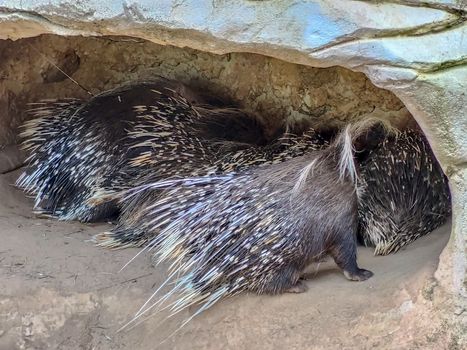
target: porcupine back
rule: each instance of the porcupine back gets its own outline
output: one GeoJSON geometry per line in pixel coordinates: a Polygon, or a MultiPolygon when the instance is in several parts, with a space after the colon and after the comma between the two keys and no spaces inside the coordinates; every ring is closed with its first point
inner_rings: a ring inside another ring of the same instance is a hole
{"type": "Polygon", "coordinates": [[[149,190],[160,189],[168,190],[143,211],[143,219],[149,223],[148,232],[159,232],[145,249],[155,249],[156,261],[171,261],[169,281],[173,282],[173,290],[154,303],[150,303],[156,292],[137,313],[136,318],[145,314],[155,306],[164,304],[173,295],[180,294],[168,307],[175,313],[191,305],[201,303],[201,307],[190,319],[221,299],[247,290],[261,293],[275,294],[284,292],[295,285],[307,264],[330,253],[349,279],[364,280],[372,276],[371,272],[358,268],[356,261],[357,203],[356,188],[357,177],[352,144],[354,137],[362,132],[364,124],[346,128],[330,146],[281,163],[247,170],[243,172],[178,180],[168,180],[146,185],[129,191],[127,197],[149,190]]]}
{"type": "MultiPolygon", "coordinates": [[[[88,202],[100,189],[99,185],[108,178],[118,177],[122,160],[132,156],[131,140],[127,136],[135,122],[139,111],[152,106],[157,109],[156,115],[160,122],[166,122],[168,126],[166,132],[174,134],[180,129],[190,129],[197,123],[196,130],[202,137],[219,138],[233,136],[230,132],[220,133],[222,122],[226,122],[226,129],[234,129],[234,125],[250,130],[249,134],[242,135],[244,141],[263,142],[262,129],[244,114],[237,113],[229,118],[219,118],[219,108],[205,106],[203,97],[179,82],[159,78],[155,80],[134,82],[103,93],[86,102],[77,100],[52,102],[48,101],[42,103],[32,113],[39,118],[26,123],[23,135],[26,139],[24,143],[31,153],[30,168],[18,179],[18,185],[36,196],[36,212],[57,217],[64,220],[94,221],[106,218],[117,210],[115,203],[111,201],[93,205],[88,202]],[[191,106],[191,102],[199,105],[200,110],[207,111],[203,117],[191,106]]],[[[131,179],[139,174],[124,174],[131,179]]],[[[228,115],[231,110],[222,109],[224,115],[228,115]]]]}
{"type": "Polygon", "coordinates": [[[192,105],[181,98],[171,98],[170,101],[157,101],[151,105],[140,105],[134,108],[135,121],[131,123],[124,142],[129,145],[126,153],[115,164],[113,170],[109,172],[110,176],[103,177],[95,184],[92,197],[87,200],[88,205],[93,206],[114,201],[115,194],[123,190],[137,186],[150,180],[155,181],[164,178],[168,178],[201,172],[206,174],[203,169],[212,166],[219,155],[220,145],[227,145],[240,149],[244,149],[265,143],[264,127],[258,117],[237,108],[231,108],[202,105],[192,105]]]}
{"type": "Polygon", "coordinates": [[[125,120],[121,117],[125,114],[128,104],[122,98],[123,94],[129,90],[119,89],[96,96],[87,102],[73,99],[72,103],[45,101],[30,112],[37,118],[25,123],[23,135],[25,138],[24,145],[31,152],[29,168],[20,178],[17,184],[36,196],[35,207],[39,213],[58,217],[62,219],[80,219],[87,221],[83,214],[78,212],[82,207],[80,197],[93,180],[108,166],[126,127],[125,120]]]}
{"type": "MultiPolygon", "coordinates": [[[[174,158],[163,157],[147,152],[139,151],[140,155],[132,159],[129,164],[140,176],[130,183],[134,187],[175,177],[200,176],[219,174],[265,165],[279,163],[325,146],[327,142],[317,133],[312,129],[299,136],[291,134],[286,134],[271,144],[264,146],[259,146],[235,142],[207,142],[205,148],[210,150],[208,157],[198,149],[198,155],[194,150],[192,154],[196,155],[198,168],[188,163],[184,160],[182,165],[176,162],[178,155],[174,158]],[[140,165],[142,158],[151,163],[151,167],[142,169],[140,165]],[[172,166],[173,170],[168,172],[167,168],[172,166]],[[183,164],[189,165],[183,168],[183,164]]],[[[156,200],[162,191],[156,189],[151,191],[145,191],[135,195],[121,202],[122,210],[118,226],[111,231],[100,234],[95,237],[95,241],[101,246],[115,249],[133,246],[143,246],[153,235],[147,233],[146,228],[148,224],[141,216],[142,210],[156,200]]],[[[161,142],[150,128],[133,135],[136,141],[142,138],[150,144],[157,144],[161,142]]]]}
{"type": "Polygon", "coordinates": [[[444,223],[450,214],[450,197],[447,179],[433,154],[427,141],[421,131],[407,130],[395,135],[387,135],[376,148],[370,151],[368,155],[361,165],[362,191],[359,200],[359,208],[360,226],[359,235],[364,244],[370,246],[375,246],[375,255],[385,255],[396,252],[401,248],[433,230],[444,223]]]}

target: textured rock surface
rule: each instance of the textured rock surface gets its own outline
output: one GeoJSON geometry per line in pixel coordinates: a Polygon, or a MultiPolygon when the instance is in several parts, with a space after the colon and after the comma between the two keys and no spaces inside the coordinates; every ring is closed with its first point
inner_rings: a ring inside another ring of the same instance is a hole
{"type": "MultiPolygon", "coordinates": [[[[19,3],[14,0],[1,0],[0,5],[0,37],[16,39],[42,33],[100,35],[124,35],[144,38],[154,42],[190,47],[204,51],[219,53],[242,51],[261,53],[291,62],[322,67],[338,65],[364,72],[379,86],[395,91],[404,103],[409,104],[410,99],[426,98],[428,92],[418,86],[430,84],[429,99],[435,100],[451,98],[443,109],[437,108],[436,114],[453,114],[458,116],[465,112],[465,104],[451,106],[451,101],[465,101],[465,79],[458,79],[458,84],[451,84],[450,70],[457,66],[457,75],[465,76],[467,54],[465,1],[393,1],[373,3],[365,1],[271,1],[184,1],[168,0],[155,2],[151,1],[104,1],[90,0],[81,2],[57,0],[47,1],[24,0],[19,3]]],[[[443,147],[436,147],[437,155],[445,167],[467,153],[466,145],[461,142],[454,156],[443,147]]],[[[418,121],[434,119],[432,112],[417,110],[414,104],[412,108],[418,121]]],[[[441,136],[427,130],[434,143],[440,144],[441,136]]],[[[458,125],[460,132],[466,125],[458,125]]]]}
{"type": "MultiPolygon", "coordinates": [[[[399,97],[427,134],[437,156],[450,179],[453,196],[453,230],[450,242],[444,251],[433,283],[426,285],[430,291],[427,302],[417,301],[412,312],[419,316],[406,319],[403,326],[414,334],[421,334],[424,323],[417,320],[437,318],[433,323],[450,330],[452,348],[465,338],[465,316],[467,312],[466,246],[467,228],[466,208],[467,204],[467,99],[467,47],[466,2],[461,0],[421,1],[410,0],[390,1],[253,1],[241,0],[207,1],[203,0],[127,1],[105,1],[91,0],[79,2],[70,1],[0,0],[0,38],[17,39],[47,33],[66,35],[121,35],[141,38],[158,43],[190,48],[213,53],[249,52],[275,57],[288,62],[318,67],[342,66],[366,74],[375,85],[389,90],[399,97]]],[[[311,110],[318,111],[319,101],[318,95],[327,90],[319,88],[309,103],[311,110]]],[[[297,95],[292,88],[289,99],[300,96],[292,109],[297,109],[305,95],[297,95]]],[[[290,75],[302,73],[294,68],[294,74],[282,67],[284,81],[290,75]]],[[[277,100],[287,100],[286,89],[281,89],[277,100]]],[[[354,77],[351,73],[339,74],[335,83],[337,88],[342,76],[354,77]]],[[[20,94],[23,84],[18,84],[15,90],[7,90],[13,94],[20,94]]],[[[267,101],[271,97],[266,94],[262,100],[267,101]]],[[[242,70],[236,66],[232,74],[242,70]]],[[[288,115],[298,117],[289,111],[288,115]]],[[[264,108],[271,108],[265,103],[264,108]]]]}
{"type": "Polygon", "coordinates": [[[397,97],[388,91],[375,87],[364,74],[337,67],[322,69],[293,64],[256,54],[238,53],[216,55],[195,50],[160,45],[145,41],[128,40],[121,38],[93,38],[74,37],[68,38],[50,35],[13,41],[0,41],[0,69],[2,76],[0,86],[0,142],[12,143],[16,134],[16,127],[25,117],[26,103],[46,98],[71,97],[88,98],[87,93],[58,71],[52,64],[58,65],[87,89],[95,93],[111,88],[124,81],[148,74],[158,74],[179,79],[188,83],[215,90],[216,95],[225,96],[261,115],[272,129],[282,123],[284,118],[310,120],[314,126],[335,124],[371,114],[390,120],[396,124],[404,123],[410,114],[397,97]]]}

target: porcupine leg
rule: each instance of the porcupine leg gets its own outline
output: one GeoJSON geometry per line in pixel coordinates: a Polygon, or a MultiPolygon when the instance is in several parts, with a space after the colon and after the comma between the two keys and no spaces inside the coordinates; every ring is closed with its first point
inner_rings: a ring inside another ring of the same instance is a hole
{"type": "Polygon", "coordinates": [[[286,266],[269,278],[269,280],[264,283],[261,289],[261,293],[271,294],[290,293],[301,293],[307,291],[308,288],[302,279],[300,279],[301,271],[293,266],[286,266]]]}
{"type": "Polygon", "coordinates": [[[348,234],[344,236],[343,235],[341,240],[335,244],[329,252],[329,253],[333,258],[338,266],[342,269],[344,274],[346,278],[352,281],[362,281],[366,280],[374,275],[371,271],[359,268],[357,264],[357,253],[356,238],[348,234]]]}
{"type": "Polygon", "coordinates": [[[285,291],[285,292],[290,293],[302,293],[307,291],[308,289],[308,288],[303,279],[299,279],[294,285],[286,290],[285,291]]]}

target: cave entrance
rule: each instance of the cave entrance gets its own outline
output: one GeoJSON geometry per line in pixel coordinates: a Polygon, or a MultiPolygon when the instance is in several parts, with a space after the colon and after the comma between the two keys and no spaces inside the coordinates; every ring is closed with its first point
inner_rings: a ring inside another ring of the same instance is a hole
{"type": "MultiPolygon", "coordinates": [[[[31,202],[19,191],[12,187],[24,158],[18,147],[18,126],[27,119],[28,103],[44,99],[72,97],[84,99],[125,82],[151,75],[161,75],[210,92],[220,100],[245,109],[260,116],[270,137],[277,132],[286,120],[293,125],[310,125],[317,129],[338,128],[348,122],[373,116],[387,121],[399,129],[415,126],[415,121],[399,99],[391,92],[376,87],[363,75],[340,67],[316,68],[298,65],[251,53],[235,53],[215,55],[190,49],[159,45],[139,39],[120,37],[63,37],[52,35],[42,35],[34,38],[0,42],[0,185],[3,198],[0,202],[0,224],[3,233],[0,260],[5,267],[0,270],[0,277],[10,298],[23,294],[25,305],[16,305],[18,314],[7,319],[0,315],[7,337],[14,336],[23,311],[38,314],[44,313],[44,300],[52,295],[61,303],[69,303],[70,309],[48,308],[51,317],[64,316],[66,320],[58,327],[45,326],[49,344],[58,344],[70,334],[78,339],[79,333],[72,324],[85,325],[101,317],[112,331],[119,327],[118,321],[138,309],[150,294],[151,288],[164,280],[165,269],[150,267],[146,258],[139,258],[121,274],[115,274],[138,250],[132,249],[113,252],[100,249],[87,242],[92,235],[109,227],[105,224],[94,225],[35,218],[31,213],[31,202]],[[61,68],[73,81],[57,70],[57,66],[61,68]]],[[[293,345],[289,331],[299,329],[318,346],[340,345],[345,338],[358,347],[362,338],[380,331],[379,326],[394,330],[405,311],[410,309],[425,282],[436,270],[440,253],[449,239],[450,222],[393,255],[373,256],[373,248],[359,247],[359,263],[376,273],[373,278],[362,284],[348,283],[331,262],[310,266],[309,292],[298,296],[258,297],[244,295],[221,303],[186,326],[174,341],[181,346],[190,342],[200,346],[215,340],[228,329],[234,333],[234,344],[241,336],[245,344],[258,345],[259,334],[284,347],[293,345]],[[193,333],[204,329],[200,337],[193,339],[193,333]]],[[[111,340],[146,348],[162,340],[171,333],[171,329],[151,332],[161,320],[157,315],[143,327],[111,340]]],[[[421,294],[430,301],[432,291],[427,289],[421,294]]],[[[104,332],[92,336],[106,341],[104,332]]],[[[36,334],[33,340],[39,342],[45,335],[36,334]]],[[[378,339],[373,345],[384,345],[385,339],[378,339]]]]}

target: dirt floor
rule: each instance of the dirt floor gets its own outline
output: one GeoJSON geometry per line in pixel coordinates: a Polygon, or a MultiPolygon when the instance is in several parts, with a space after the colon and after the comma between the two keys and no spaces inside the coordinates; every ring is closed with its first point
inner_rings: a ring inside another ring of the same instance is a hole
{"type": "Polygon", "coordinates": [[[108,228],[107,224],[91,225],[34,218],[31,212],[31,201],[11,185],[19,174],[16,170],[0,177],[0,349],[240,349],[322,349],[417,348],[400,343],[400,318],[414,306],[420,290],[436,268],[439,255],[448,240],[450,226],[446,225],[430,235],[419,240],[398,254],[386,257],[373,257],[371,249],[361,248],[359,252],[359,262],[362,267],[372,270],[376,276],[365,282],[348,282],[331,261],[312,268],[312,275],[308,283],[309,291],[302,294],[289,294],[273,297],[267,296],[245,295],[222,301],[192,321],[172,337],[166,339],[196,309],[191,309],[165,321],[167,314],[161,312],[134,329],[121,332],[116,332],[133,315],[165,278],[165,268],[152,266],[149,254],[140,257],[119,273],[120,268],[137,253],[137,248],[111,252],[97,247],[88,241],[92,235],[108,228]]]}

